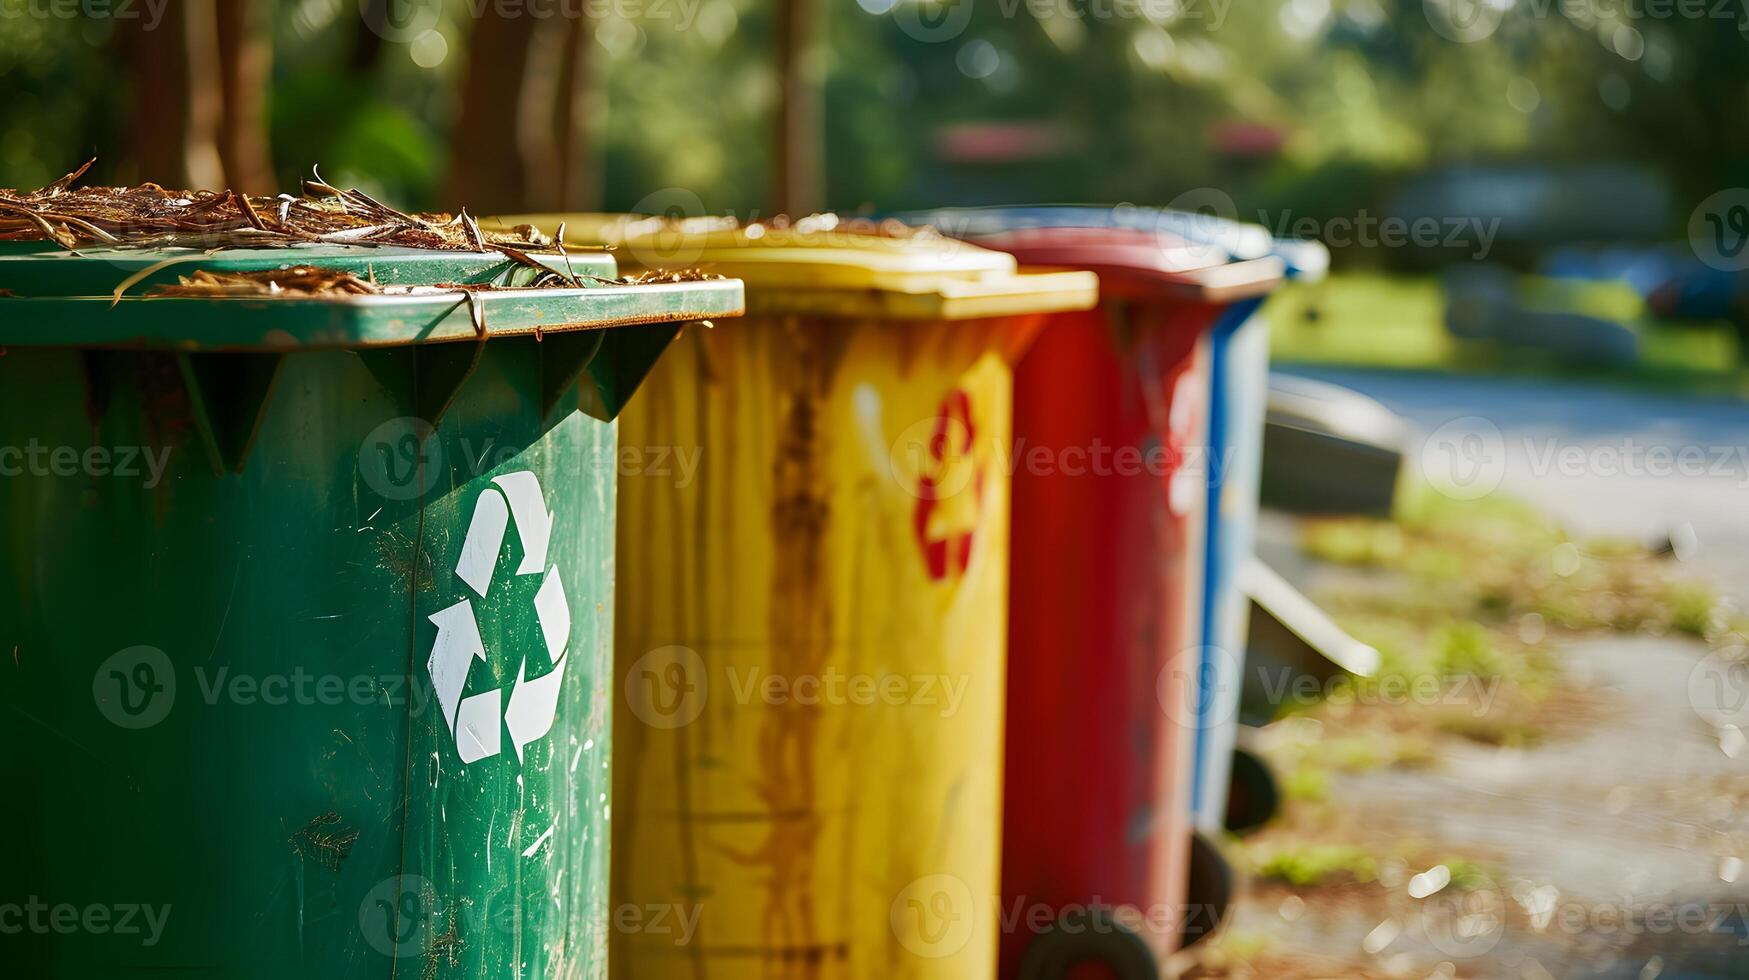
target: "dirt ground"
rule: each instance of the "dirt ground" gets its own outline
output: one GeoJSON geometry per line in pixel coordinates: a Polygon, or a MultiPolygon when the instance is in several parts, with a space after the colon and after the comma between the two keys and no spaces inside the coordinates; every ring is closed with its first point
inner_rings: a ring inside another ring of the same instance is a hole
{"type": "MultiPolygon", "coordinates": [[[[1508,733],[1498,724],[1418,723],[1409,711],[1319,709],[1274,723],[1259,733],[1258,746],[1274,761],[1290,799],[1282,818],[1250,838],[1228,842],[1248,883],[1226,929],[1186,972],[1193,977],[1320,978],[1749,978],[1749,671],[1739,638],[1657,626],[1544,630],[1539,616],[1531,638],[1547,686],[1508,733]],[[1329,764],[1328,757],[1363,750],[1364,763],[1329,764]],[[1316,773],[1294,773],[1304,760],[1320,760],[1316,773]]],[[[1695,488],[1574,482],[1560,487],[1514,468],[1504,482],[1561,521],[1649,541],[1648,501],[1685,499],[1695,488]]],[[[1748,521],[1722,505],[1749,503],[1749,496],[1719,484],[1700,511],[1704,554],[1661,559],[1672,573],[1706,579],[1729,612],[1749,584],[1749,553],[1734,547],[1748,521]]],[[[1338,603],[1391,587],[1378,574],[1308,556],[1302,520],[1266,514],[1258,552],[1309,596],[1338,603]]],[[[1386,381],[1381,387],[1424,432],[1467,407],[1463,389],[1386,381]]],[[[1694,413],[1707,432],[1685,434],[1680,402],[1636,414],[1611,407],[1610,417],[1656,426],[1672,442],[1716,438],[1717,405],[1703,404],[1694,413]]],[[[1524,398],[1501,429],[1573,440],[1558,419],[1605,416],[1563,399],[1554,422],[1538,419],[1536,400],[1524,398]]],[[[1532,619],[1509,609],[1489,628],[1513,650],[1511,630],[1532,619]]],[[[1595,421],[1582,438],[1605,443],[1628,437],[1595,421]]]]}

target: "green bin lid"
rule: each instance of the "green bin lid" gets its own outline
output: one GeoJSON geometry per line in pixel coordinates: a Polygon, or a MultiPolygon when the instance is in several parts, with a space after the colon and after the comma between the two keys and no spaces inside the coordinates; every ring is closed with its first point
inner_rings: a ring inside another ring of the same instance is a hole
{"type": "Polygon", "coordinates": [[[387,294],[181,297],[125,297],[117,301],[108,296],[0,297],[0,346],[125,347],[190,351],[291,351],[313,349],[363,349],[493,337],[554,333],[643,323],[678,322],[740,315],[744,306],[742,283],[733,279],[627,285],[606,283],[588,288],[519,288],[469,292],[433,288],[387,294]]]}
{"type": "MultiPolygon", "coordinates": [[[[125,284],[130,295],[157,285],[172,284],[197,269],[224,273],[253,272],[307,265],[344,271],[388,285],[470,284],[512,281],[525,266],[499,251],[467,251],[347,245],[298,245],[276,248],[203,250],[184,248],[121,249],[93,248],[71,251],[47,241],[0,242],[0,296],[108,296],[125,284]]],[[[556,252],[529,253],[529,257],[559,271],[572,271],[581,276],[612,278],[618,273],[615,259],[604,251],[572,251],[565,257],[556,252]]]]}
{"type": "MultiPolygon", "coordinates": [[[[490,338],[533,335],[542,340],[539,397],[544,414],[561,408],[567,391],[577,391],[576,408],[603,421],[615,418],[685,322],[742,314],[743,284],[731,279],[641,284],[608,283],[587,288],[510,288],[470,291],[424,287],[389,293],[122,297],[0,297],[0,347],[50,347],[88,350],[118,348],[167,353],[177,359],[215,472],[242,471],[284,356],[302,351],[347,350],[376,364],[395,350],[434,360],[426,382],[415,369],[413,387],[399,392],[413,413],[436,425],[490,338]],[[644,329],[601,329],[642,324],[644,329]]],[[[385,385],[405,381],[402,371],[384,374],[385,385]]]]}

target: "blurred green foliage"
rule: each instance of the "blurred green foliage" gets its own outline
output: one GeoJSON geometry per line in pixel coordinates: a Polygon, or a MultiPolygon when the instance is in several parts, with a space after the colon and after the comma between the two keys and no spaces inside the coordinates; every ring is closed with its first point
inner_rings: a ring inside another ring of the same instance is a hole
{"type": "Polygon", "coordinates": [[[1270,323],[1272,356],[1279,362],[1317,363],[1401,370],[1437,370],[1476,374],[1601,381],[1655,390],[1730,397],[1749,397],[1749,370],[1736,330],[1727,321],[1675,321],[1647,314],[1642,299],[1622,283],[1519,277],[1520,299],[1542,308],[1572,310],[1624,323],[1640,334],[1640,363],[1628,366],[1585,365],[1542,352],[1503,347],[1488,341],[1458,339],[1445,329],[1447,290],[1435,275],[1394,275],[1372,270],[1345,268],[1321,283],[1285,287],[1264,309],[1270,323]]]}
{"type": "MultiPolygon", "coordinates": [[[[1294,208],[1297,215],[1355,214],[1406,176],[1443,163],[1512,159],[1549,162],[1620,159],[1656,168],[1687,201],[1749,177],[1749,44],[1737,19],[1628,18],[1639,4],[1514,2],[1489,38],[1462,44],[1436,31],[1434,11],[1466,0],[857,0],[817,4],[819,48],[806,63],[823,90],[827,203],[842,209],[1016,200],[1171,201],[1187,188],[1220,187],[1249,207],[1294,208]],[[945,135],[966,124],[1023,126],[1029,149],[992,163],[943,152],[945,135]],[[1279,152],[1246,149],[1246,133],[1279,142],[1279,152]]],[[[602,204],[627,209],[661,188],[688,188],[711,210],[755,211],[765,194],[777,87],[771,70],[773,7],[767,0],[594,0],[594,39],[589,49],[591,164],[602,204]]],[[[393,0],[411,20],[429,13],[435,37],[391,38],[361,64],[360,0],[262,0],[271,10],[273,35],[272,154],[287,186],[318,162],[329,179],[356,183],[414,205],[435,205],[474,12],[490,0],[393,0]]],[[[33,15],[43,0],[0,0],[0,184],[36,186],[92,154],[122,153],[132,91],[108,21],[33,15]]]]}
{"type": "MultiPolygon", "coordinates": [[[[113,76],[104,56],[114,27],[109,21],[0,16],[0,119],[0,185],[32,188],[52,180],[90,156],[93,145],[117,130],[120,116],[118,89],[126,80],[113,76]]],[[[0,12],[8,12],[14,0],[3,0],[0,12]]]]}

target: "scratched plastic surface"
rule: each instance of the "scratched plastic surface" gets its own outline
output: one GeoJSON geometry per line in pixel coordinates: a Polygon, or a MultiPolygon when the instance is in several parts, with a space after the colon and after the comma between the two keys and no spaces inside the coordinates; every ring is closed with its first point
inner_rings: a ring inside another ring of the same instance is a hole
{"type": "MultiPolygon", "coordinates": [[[[613,902],[617,910],[682,909],[691,919],[685,927],[615,930],[611,950],[615,978],[894,980],[988,978],[995,970],[1001,740],[1012,364],[1047,310],[1091,307],[1096,285],[1088,273],[1014,274],[1011,258],[947,242],[953,257],[840,235],[813,255],[719,236],[696,243],[748,284],[750,318],[684,334],[622,422],[623,443],[693,453],[690,472],[682,464],[623,478],[616,686],[627,706],[616,715],[613,902]]],[[[654,253],[628,243],[622,258],[654,253]]]]}
{"type": "MultiPolygon", "coordinates": [[[[680,909],[689,924],[614,931],[615,977],[955,978],[988,975],[994,968],[1001,700],[1007,567],[1007,470],[998,452],[1008,441],[1012,363],[1046,310],[1091,308],[1097,281],[1088,272],[1017,273],[1009,256],[950,242],[908,243],[835,232],[812,238],[722,230],[694,237],[666,232],[624,241],[616,256],[661,267],[697,264],[747,280],[749,320],[686,335],[641,398],[653,411],[623,421],[626,445],[694,454],[689,476],[672,468],[624,478],[616,675],[629,707],[616,715],[614,907],[640,913],[680,909]],[[849,693],[847,677],[900,683],[903,697],[849,693]]],[[[619,217],[542,215],[502,220],[609,233],[619,217]]]]}
{"type": "MultiPolygon", "coordinates": [[[[599,978],[606,974],[616,427],[576,408],[617,409],[613,371],[636,367],[629,348],[566,347],[553,335],[489,340],[426,441],[407,392],[425,392],[466,343],[378,352],[314,351],[285,355],[245,462],[220,476],[197,434],[184,361],[170,352],[11,348],[0,360],[0,447],[147,447],[164,466],[61,474],[53,457],[0,457],[0,735],[9,747],[0,828],[0,903],[44,902],[43,927],[0,936],[1,973],[37,977],[599,978]],[[468,763],[430,673],[442,612],[466,600],[479,631],[479,657],[465,643],[463,697],[499,696],[504,723],[473,731],[468,763]],[[475,514],[510,496],[501,536],[485,535],[490,583],[457,575],[475,514]],[[591,399],[573,383],[546,412],[542,394],[563,351],[615,356],[589,369],[591,399]],[[107,927],[55,928],[57,907],[110,909],[107,927]],[[115,929],[124,904],[163,911],[153,934],[115,929]],[[551,517],[550,531],[505,488],[534,483],[551,517]],[[565,615],[542,590],[560,580],[565,615]]],[[[659,354],[675,327],[627,327],[656,334],[643,353],[659,354]]]]}
{"type": "Polygon", "coordinates": [[[614,977],[733,980],[794,976],[872,980],[987,977],[994,971],[1009,484],[1000,457],[1009,441],[1012,352],[1029,331],[1024,321],[918,324],[754,317],[682,337],[622,422],[626,445],[699,447],[696,473],[688,482],[657,474],[623,479],[617,684],[631,704],[616,716],[615,907],[693,909],[695,933],[614,932],[614,977]],[[851,677],[868,678],[863,695],[852,693],[851,677]]]}
{"type": "MultiPolygon", "coordinates": [[[[1101,310],[1053,315],[1015,372],[1016,451],[1054,464],[1018,466],[1015,473],[1002,878],[1003,908],[1044,907],[1055,915],[1095,903],[1157,911],[1135,930],[1157,958],[1176,950],[1187,893],[1194,645],[1199,633],[1203,487],[1209,328],[1231,300],[1260,295],[1280,282],[1279,262],[1233,262],[1170,236],[1119,229],[1021,225],[975,238],[979,244],[1011,251],[1022,264],[1050,263],[1099,269],[1104,300],[1101,310]]],[[[1025,924],[1002,935],[1000,976],[1015,977],[1037,934],[1025,924]]]]}
{"type": "MultiPolygon", "coordinates": [[[[1268,361],[1268,321],[1255,315],[1266,297],[1254,295],[1233,300],[1210,330],[1207,412],[1209,458],[1219,462],[1206,486],[1208,523],[1202,571],[1201,642],[1203,653],[1192,695],[1195,707],[1191,800],[1196,827],[1214,835],[1222,832],[1237,729],[1248,603],[1238,586],[1238,570],[1253,548],[1257,512],[1268,361]]],[[[1208,248],[1230,260],[1227,269],[1264,260],[1278,263],[1288,280],[1317,281],[1327,273],[1330,255],[1320,242],[1273,238],[1267,229],[1209,215],[1125,206],[1115,208],[1042,206],[948,209],[904,215],[904,220],[932,223],[950,233],[973,237],[1066,228],[1136,229],[1208,248]]]]}

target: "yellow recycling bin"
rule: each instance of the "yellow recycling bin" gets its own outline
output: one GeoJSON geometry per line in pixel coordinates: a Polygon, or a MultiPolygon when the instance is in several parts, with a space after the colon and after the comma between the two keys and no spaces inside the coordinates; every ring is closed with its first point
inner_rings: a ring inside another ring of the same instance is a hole
{"type": "MultiPolygon", "coordinates": [[[[571,216],[567,233],[615,242],[622,269],[702,268],[746,281],[748,317],[684,334],[646,383],[642,397],[623,417],[617,614],[613,825],[611,974],[617,978],[876,980],[992,978],[996,954],[1009,510],[1011,367],[1047,313],[1093,306],[1098,282],[1086,272],[1019,273],[1011,256],[924,234],[857,234],[823,216],[786,227],[571,216]]],[[[500,219],[555,230],[558,215],[500,219]]]]}

